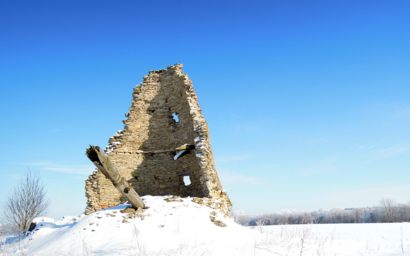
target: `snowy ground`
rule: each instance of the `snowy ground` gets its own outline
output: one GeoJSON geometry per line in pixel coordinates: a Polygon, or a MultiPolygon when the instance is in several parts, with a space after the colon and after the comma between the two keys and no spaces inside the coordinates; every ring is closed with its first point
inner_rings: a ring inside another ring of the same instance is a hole
{"type": "Polygon", "coordinates": [[[333,224],[311,225],[266,226],[262,227],[262,232],[270,235],[280,242],[275,244],[282,249],[272,250],[282,255],[379,255],[410,255],[410,223],[378,223],[376,224],[333,224]],[[285,247],[289,254],[282,252],[285,247]]]}
{"type": "Polygon", "coordinates": [[[120,213],[127,205],[122,205],[97,212],[87,216],[75,217],[66,217],[62,220],[58,221],[48,218],[39,218],[36,230],[20,242],[12,237],[1,237],[2,245],[0,249],[0,255],[73,255],[179,255],[291,255],[410,255],[410,223],[376,224],[340,224],[306,225],[243,227],[211,208],[193,203],[191,198],[182,198],[170,203],[164,200],[171,197],[158,197],[146,196],[142,198],[149,208],[134,218],[128,219],[129,213],[120,213]],[[209,219],[214,216],[228,226],[225,227],[217,226],[209,219]]]}

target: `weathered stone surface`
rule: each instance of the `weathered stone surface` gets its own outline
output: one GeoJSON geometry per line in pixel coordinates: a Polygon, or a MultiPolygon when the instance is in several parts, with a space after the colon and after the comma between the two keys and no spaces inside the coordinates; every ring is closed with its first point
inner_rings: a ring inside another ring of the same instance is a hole
{"type": "MultiPolygon", "coordinates": [[[[143,77],[143,82],[134,88],[132,104],[126,116],[124,128],[109,139],[109,145],[105,150],[110,160],[119,172],[140,196],[149,195],[175,195],[183,197],[197,197],[192,201],[220,210],[229,216],[231,203],[219,180],[215,167],[207,123],[202,114],[191,80],[182,71],[182,64],[176,64],[165,69],[154,71],[143,77]],[[180,146],[186,147],[187,152],[174,160],[180,146]],[[182,173],[187,173],[191,181],[190,185],[185,185],[182,173]]],[[[100,171],[96,171],[86,180],[87,214],[125,201],[112,184],[100,171]]]]}
{"type": "Polygon", "coordinates": [[[227,225],[223,222],[219,220],[216,220],[216,218],[212,216],[210,216],[210,218],[211,222],[212,222],[216,225],[222,227],[226,227],[227,225]]]}
{"type": "Polygon", "coordinates": [[[130,207],[126,207],[125,209],[119,211],[122,213],[133,213],[137,210],[135,209],[130,207]]]}
{"type": "Polygon", "coordinates": [[[183,200],[182,199],[170,198],[165,198],[164,200],[167,202],[183,202],[183,200]]]}

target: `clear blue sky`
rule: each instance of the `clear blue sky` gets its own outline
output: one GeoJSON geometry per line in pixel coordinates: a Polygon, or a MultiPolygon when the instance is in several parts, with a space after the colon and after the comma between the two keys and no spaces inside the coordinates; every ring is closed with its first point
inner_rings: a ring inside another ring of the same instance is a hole
{"type": "Polygon", "coordinates": [[[266,213],[286,209],[306,210],[369,206],[376,204],[381,196],[389,194],[399,202],[406,203],[410,198],[410,1],[286,1],[282,0],[252,1],[2,1],[0,11],[0,95],[1,133],[0,204],[27,168],[40,171],[52,201],[51,217],[80,214],[85,206],[84,180],[94,168],[84,154],[89,144],[105,147],[113,133],[123,128],[122,120],[131,103],[132,89],[149,70],[161,69],[176,63],[184,64],[183,70],[192,79],[203,113],[209,124],[214,154],[220,178],[234,205],[234,210],[243,210],[250,214],[266,213]]]}

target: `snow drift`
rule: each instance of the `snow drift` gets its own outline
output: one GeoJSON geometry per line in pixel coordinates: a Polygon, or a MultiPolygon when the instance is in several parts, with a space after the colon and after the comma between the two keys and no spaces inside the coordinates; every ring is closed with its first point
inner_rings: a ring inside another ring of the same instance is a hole
{"type": "Polygon", "coordinates": [[[32,256],[49,255],[72,256],[83,255],[152,255],[156,256],[175,255],[222,255],[331,255],[407,255],[410,251],[410,223],[355,224],[289,225],[246,227],[238,225],[233,219],[210,207],[195,203],[192,198],[181,198],[166,196],[144,196],[142,198],[148,209],[136,211],[124,204],[79,217],[67,216],[57,222],[50,218],[42,217],[35,219],[37,226],[31,233],[20,242],[14,237],[0,237],[0,255],[28,255],[32,256]]]}

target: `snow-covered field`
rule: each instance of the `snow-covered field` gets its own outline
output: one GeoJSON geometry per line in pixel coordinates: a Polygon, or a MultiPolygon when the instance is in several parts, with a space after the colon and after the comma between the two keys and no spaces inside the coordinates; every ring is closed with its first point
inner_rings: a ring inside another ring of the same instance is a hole
{"type": "Polygon", "coordinates": [[[66,217],[59,221],[48,218],[37,218],[38,223],[36,229],[27,237],[20,241],[12,237],[1,237],[2,244],[0,250],[0,255],[90,255],[229,255],[362,255],[410,255],[410,223],[376,224],[333,224],[245,227],[236,224],[232,219],[226,218],[222,214],[211,208],[194,203],[191,198],[179,198],[170,202],[163,200],[171,197],[160,197],[146,196],[142,198],[149,208],[140,213],[131,213],[136,217],[128,218],[130,213],[120,213],[128,205],[123,205],[103,210],[86,216],[74,217],[66,217]],[[210,220],[213,216],[227,225],[226,227],[217,226],[210,220]]]}

